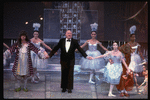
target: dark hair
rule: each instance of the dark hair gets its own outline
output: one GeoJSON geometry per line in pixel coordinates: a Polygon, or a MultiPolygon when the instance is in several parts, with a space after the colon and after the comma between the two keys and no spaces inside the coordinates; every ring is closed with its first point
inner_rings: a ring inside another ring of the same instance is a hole
{"type": "Polygon", "coordinates": [[[146,69],[147,71],[148,68],[146,64],[143,64],[143,65],[146,69]]]}
{"type": "Polygon", "coordinates": [[[116,43],[118,46],[118,43],[114,40],[112,44],[116,43]]]}
{"type": "Polygon", "coordinates": [[[34,30],[34,32],[40,32],[38,30],[34,30]]]}
{"type": "Polygon", "coordinates": [[[91,32],[92,35],[92,32],[95,32],[97,35],[96,31],[92,31],[91,32]]]}
{"type": "Polygon", "coordinates": [[[136,34],[130,34],[130,38],[131,37],[136,34]]]}
{"type": "Polygon", "coordinates": [[[21,36],[26,36],[26,39],[25,39],[27,42],[30,41],[27,35],[27,32],[23,30],[21,31],[20,32],[17,42],[18,46],[21,47],[21,36]]]}

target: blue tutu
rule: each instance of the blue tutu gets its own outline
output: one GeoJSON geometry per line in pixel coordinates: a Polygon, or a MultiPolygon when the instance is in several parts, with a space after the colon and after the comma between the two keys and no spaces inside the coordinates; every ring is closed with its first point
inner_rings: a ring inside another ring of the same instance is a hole
{"type": "MultiPolygon", "coordinates": [[[[89,60],[83,57],[82,57],[80,61],[81,69],[82,70],[99,70],[105,67],[105,60],[102,58],[95,59],[93,60],[89,60]]],[[[88,56],[96,57],[101,55],[101,54],[98,50],[94,51],[91,51],[87,50],[86,53],[88,56]]]]}
{"type": "Polygon", "coordinates": [[[103,81],[107,82],[108,83],[115,84],[119,84],[121,75],[123,70],[122,68],[122,64],[121,63],[117,63],[111,64],[108,62],[104,70],[104,77],[103,75],[104,79],[103,81]]]}
{"type": "MultiPolygon", "coordinates": [[[[91,60],[85,59],[87,58],[82,57],[79,63],[81,66],[81,70],[93,70],[97,71],[105,67],[105,62],[104,58],[100,58],[91,60]]],[[[96,57],[102,55],[100,52],[100,51],[97,50],[97,44],[90,44],[89,42],[89,50],[86,51],[86,54],[89,56],[96,57]]]]}

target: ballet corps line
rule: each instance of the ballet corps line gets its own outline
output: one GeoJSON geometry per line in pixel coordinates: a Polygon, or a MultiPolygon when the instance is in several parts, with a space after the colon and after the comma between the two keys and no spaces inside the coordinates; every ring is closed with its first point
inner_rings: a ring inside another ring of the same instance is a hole
{"type": "MultiPolygon", "coordinates": [[[[92,81],[93,76],[97,70],[102,70],[103,76],[103,81],[110,83],[110,89],[108,95],[109,96],[115,97],[117,95],[112,94],[113,87],[116,86],[120,94],[121,97],[126,96],[128,97],[129,95],[126,91],[131,91],[134,85],[134,83],[133,79],[135,79],[136,89],[137,87],[137,92],[139,92],[139,88],[144,84],[143,82],[140,86],[137,84],[137,80],[138,72],[143,72],[145,76],[145,78],[144,82],[148,82],[148,76],[146,77],[148,70],[144,69],[146,65],[146,61],[142,55],[140,51],[140,44],[136,42],[135,41],[135,34],[130,34],[130,41],[120,47],[118,47],[118,45],[115,41],[113,44],[113,50],[110,51],[105,48],[96,38],[96,31],[92,31],[91,34],[91,39],[87,40],[84,44],[80,46],[76,40],[72,38],[72,32],[68,29],[65,34],[67,38],[62,38],[54,48],[52,49],[41,40],[38,36],[39,35],[38,31],[34,31],[33,35],[34,37],[33,38],[29,40],[26,31],[21,31],[19,36],[17,42],[10,47],[8,47],[4,42],[3,45],[8,48],[3,54],[3,62],[6,59],[10,58],[14,51],[17,55],[12,69],[13,75],[14,75],[16,79],[18,84],[16,89],[14,90],[17,92],[21,90],[21,86],[20,84],[21,80],[24,80],[24,85],[23,89],[26,93],[28,90],[26,86],[27,84],[27,79],[32,76],[31,82],[35,83],[39,83],[38,82],[40,78],[38,73],[37,72],[37,68],[39,68],[42,66],[46,66],[47,64],[46,60],[51,57],[55,54],[57,54],[58,49],[61,49],[61,53],[60,57],[61,61],[61,74],[62,72],[61,84],[62,92],[66,92],[68,89],[68,93],[72,93],[73,87],[73,82],[74,76],[73,72],[75,61],[75,57],[74,53],[75,51],[79,51],[82,55],[83,56],[80,61],[79,63],[81,66],[81,70],[89,70],[90,74],[89,83],[94,84],[96,83],[92,81]],[[96,50],[98,45],[103,48],[106,52],[102,55],[100,51],[96,50]],[[40,47],[40,43],[41,44],[51,51],[49,55],[44,48],[40,47]],[[86,46],[87,45],[88,45],[88,49],[85,53],[82,48],[86,46]],[[105,66],[105,60],[108,60],[107,64],[105,66]],[[34,80],[36,76],[37,80],[34,80]],[[143,60],[140,59],[142,58],[143,60]]],[[[146,87],[143,93],[146,93],[146,87]]],[[[95,77],[99,80],[100,80],[97,76],[95,77]]]]}

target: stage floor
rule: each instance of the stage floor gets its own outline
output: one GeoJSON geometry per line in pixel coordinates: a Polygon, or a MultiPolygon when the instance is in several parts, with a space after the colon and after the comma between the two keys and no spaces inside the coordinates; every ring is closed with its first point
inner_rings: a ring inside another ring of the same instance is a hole
{"type": "MultiPolygon", "coordinates": [[[[97,84],[92,84],[88,83],[90,72],[86,71],[81,71],[80,68],[79,62],[80,58],[76,58],[74,69],[74,88],[71,94],[67,92],[63,93],[62,94],[60,86],[61,80],[61,68],[59,62],[60,62],[60,58],[54,56],[52,59],[48,59],[48,64],[46,68],[39,68],[37,69],[39,74],[40,74],[40,80],[38,84],[32,83],[31,82],[31,78],[28,79],[27,87],[29,91],[27,92],[25,92],[22,90],[20,92],[16,92],[14,91],[16,84],[17,86],[16,81],[12,73],[13,59],[11,61],[10,66],[6,67],[7,66],[3,67],[3,98],[6,99],[54,99],[52,98],[57,99],[123,99],[125,98],[130,99],[134,98],[139,99],[147,99],[148,97],[148,95],[138,94],[136,91],[135,85],[133,89],[133,90],[128,92],[130,95],[130,97],[120,97],[119,94],[120,94],[117,90],[115,86],[112,93],[116,95],[116,97],[108,97],[109,87],[110,84],[106,83],[107,82],[99,81],[94,77],[93,76],[93,81],[97,82],[95,83],[97,84]]],[[[139,77],[137,78],[139,86],[144,80],[144,77],[139,77]]],[[[102,81],[103,74],[101,72],[97,71],[96,73],[102,81]]],[[[23,85],[22,83],[22,87],[23,89],[23,85]]],[[[142,86],[141,89],[143,88],[142,86]]]]}
{"type": "MultiPolygon", "coordinates": [[[[17,86],[16,81],[13,75],[12,74],[11,70],[4,70],[3,73],[3,98],[6,99],[126,99],[134,99],[132,98],[141,99],[148,99],[148,95],[140,94],[139,95],[136,91],[135,85],[133,89],[133,90],[128,92],[130,95],[130,97],[120,97],[119,94],[115,86],[112,93],[116,95],[116,97],[108,97],[109,85],[109,84],[105,82],[99,81],[94,77],[93,80],[94,82],[95,80],[96,84],[92,84],[88,83],[89,77],[89,72],[81,72],[75,71],[74,74],[74,88],[71,93],[66,92],[64,93],[61,92],[60,84],[61,80],[61,75],[60,68],[58,67],[56,67],[57,71],[53,70],[38,70],[38,71],[40,75],[40,80],[38,84],[32,83],[31,82],[31,78],[28,79],[27,87],[29,91],[27,92],[25,92],[22,90],[20,92],[16,92],[14,91],[16,84],[17,86]]],[[[145,77],[139,77],[138,80],[138,84],[140,84],[143,82],[144,78],[145,77]]],[[[96,72],[100,79],[101,78],[103,77],[103,74],[96,72]]],[[[21,84],[21,86],[23,89],[23,84],[21,84]]],[[[141,89],[143,88],[142,86],[141,89]]]]}

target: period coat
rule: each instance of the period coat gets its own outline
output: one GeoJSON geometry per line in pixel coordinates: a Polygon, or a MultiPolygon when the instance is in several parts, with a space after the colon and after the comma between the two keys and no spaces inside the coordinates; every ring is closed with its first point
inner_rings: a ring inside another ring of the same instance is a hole
{"type": "MultiPolygon", "coordinates": [[[[9,49],[8,47],[8,51],[7,49],[4,54],[6,58],[7,58],[13,54],[15,51],[16,54],[14,64],[12,70],[13,74],[17,79],[16,75],[17,77],[16,73],[18,65],[19,56],[19,52],[20,48],[17,43],[14,43],[9,49]]],[[[33,70],[31,57],[30,52],[31,50],[35,52],[35,53],[39,55],[39,57],[43,58],[41,57],[43,56],[44,58],[44,52],[42,56],[42,52],[38,52],[41,50],[37,48],[30,42],[27,42],[28,46],[27,45],[27,49],[28,63],[27,61],[28,65],[28,73],[30,74],[27,75],[28,77],[32,75],[33,75],[33,70]]]]}

